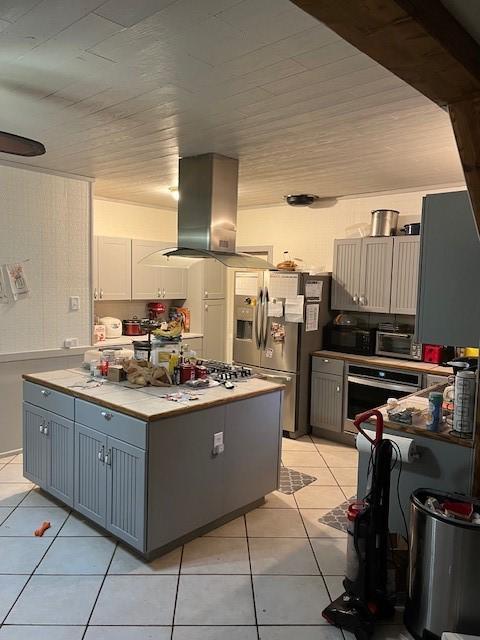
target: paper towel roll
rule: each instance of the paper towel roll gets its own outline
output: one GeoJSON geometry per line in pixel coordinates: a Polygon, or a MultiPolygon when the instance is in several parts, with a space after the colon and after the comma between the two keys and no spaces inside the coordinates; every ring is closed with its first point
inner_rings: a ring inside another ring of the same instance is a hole
{"type": "MultiPolygon", "coordinates": [[[[415,443],[413,439],[389,434],[384,434],[384,439],[389,439],[398,446],[401,454],[402,463],[411,463],[418,459],[415,443]]],[[[356,448],[361,453],[366,453],[370,456],[372,449],[372,445],[360,432],[356,437],[356,448]]],[[[364,429],[368,436],[375,440],[375,431],[367,429],[364,429]]],[[[395,448],[394,446],[393,460],[395,460],[395,448]]]]}

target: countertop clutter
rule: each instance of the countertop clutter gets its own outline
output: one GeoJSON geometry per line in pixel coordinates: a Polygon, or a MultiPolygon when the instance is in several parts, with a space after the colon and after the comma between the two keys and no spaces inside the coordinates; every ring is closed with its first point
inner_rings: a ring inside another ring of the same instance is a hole
{"type": "Polygon", "coordinates": [[[101,378],[92,380],[88,372],[79,368],[23,375],[24,380],[81,399],[92,402],[106,408],[149,422],[227,403],[281,390],[282,385],[257,378],[242,379],[230,390],[221,385],[203,389],[190,389],[186,386],[162,387],[135,387],[127,382],[115,383],[101,378]]]}
{"type": "Polygon", "coordinates": [[[395,368],[428,374],[444,376],[448,376],[453,374],[453,369],[451,368],[424,362],[386,357],[361,355],[325,350],[320,350],[312,353],[313,356],[323,357],[332,359],[345,360],[352,362],[368,365],[389,368],[395,368]]]}

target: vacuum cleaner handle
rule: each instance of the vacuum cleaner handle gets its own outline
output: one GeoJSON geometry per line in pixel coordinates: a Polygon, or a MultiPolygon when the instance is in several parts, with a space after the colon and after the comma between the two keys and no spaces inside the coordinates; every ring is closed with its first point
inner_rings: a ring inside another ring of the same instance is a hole
{"type": "Polygon", "coordinates": [[[376,409],[372,409],[360,414],[355,417],[354,424],[356,428],[370,443],[374,445],[381,441],[383,436],[383,431],[384,427],[383,416],[381,412],[376,409]],[[365,422],[372,417],[376,417],[376,426],[375,441],[360,427],[361,423],[365,422]]]}

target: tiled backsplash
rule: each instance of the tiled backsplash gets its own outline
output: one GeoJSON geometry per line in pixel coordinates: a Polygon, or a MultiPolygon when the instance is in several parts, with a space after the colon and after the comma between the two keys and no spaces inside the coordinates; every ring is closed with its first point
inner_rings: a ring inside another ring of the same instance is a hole
{"type": "MultiPolygon", "coordinates": [[[[148,301],[141,301],[136,300],[132,301],[98,301],[94,303],[94,316],[99,318],[107,316],[123,319],[130,319],[135,316],[139,318],[148,317],[147,308],[148,301]]],[[[169,307],[174,305],[174,301],[168,300],[162,300],[166,307],[165,317],[167,317],[169,307]]]]}
{"type": "Polygon", "coordinates": [[[385,314],[361,312],[362,313],[350,312],[344,312],[349,316],[356,318],[359,325],[371,328],[377,328],[379,323],[389,322],[410,328],[412,332],[415,330],[415,316],[398,314],[385,314]]]}

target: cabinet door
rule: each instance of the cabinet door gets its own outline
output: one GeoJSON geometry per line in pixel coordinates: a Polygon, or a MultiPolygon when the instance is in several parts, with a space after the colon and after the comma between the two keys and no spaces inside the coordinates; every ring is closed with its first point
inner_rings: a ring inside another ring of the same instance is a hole
{"type": "Polygon", "coordinates": [[[360,275],[362,244],[362,238],[350,239],[334,240],[334,252],[332,282],[332,300],[331,305],[332,309],[343,310],[359,310],[358,299],[360,292],[360,275]]]}
{"type": "Polygon", "coordinates": [[[74,508],[100,525],[105,526],[106,520],[106,465],[104,459],[106,448],[106,437],[94,430],[75,423],[75,471],[74,508]]]}
{"type": "Polygon", "coordinates": [[[223,361],[225,360],[225,343],[226,307],[225,300],[210,300],[204,304],[203,358],[223,361]]]}
{"type": "Polygon", "coordinates": [[[226,405],[226,412],[224,442],[224,467],[225,471],[224,488],[224,512],[227,513],[244,506],[277,489],[278,483],[280,444],[282,432],[281,409],[281,392],[268,394],[226,405]]]}
{"type": "Polygon", "coordinates": [[[313,372],[311,380],[311,403],[310,422],[312,426],[325,428],[333,431],[342,432],[343,385],[343,377],[334,375],[313,372]]]}
{"type": "Polygon", "coordinates": [[[187,296],[187,277],[188,269],[184,267],[160,267],[161,288],[163,292],[163,298],[172,300],[173,299],[179,299],[184,300],[187,296]]]}
{"type": "Polygon", "coordinates": [[[47,490],[68,505],[73,507],[74,461],[74,427],[72,421],[52,413],[48,413],[48,421],[46,434],[49,448],[47,482],[47,490]]]}
{"type": "Polygon", "coordinates": [[[165,243],[160,242],[134,239],[132,242],[132,299],[145,300],[149,300],[163,297],[161,286],[161,268],[141,263],[141,260],[155,252],[165,248],[165,243]]]}
{"type": "Polygon", "coordinates": [[[423,201],[421,245],[420,289],[418,305],[416,335],[419,342],[431,344],[444,344],[458,346],[478,346],[480,339],[480,297],[478,293],[478,275],[480,271],[480,244],[469,196],[467,191],[428,195],[423,201]]]}
{"type": "Polygon", "coordinates": [[[92,287],[93,291],[92,295],[94,300],[99,300],[99,292],[98,269],[98,237],[93,237],[92,240],[92,287]]]}
{"type": "Polygon", "coordinates": [[[146,493],[145,488],[145,451],[114,438],[108,437],[105,461],[107,472],[107,513],[106,528],[114,534],[139,550],[144,550],[145,512],[146,493]]]}
{"type": "Polygon", "coordinates": [[[221,299],[226,297],[226,268],[223,264],[216,260],[206,259],[203,264],[204,273],[203,282],[203,290],[202,295],[204,299],[221,299]]]}
{"type": "Polygon", "coordinates": [[[128,238],[121,238],[98,236],[98,275],[99,299],[108,300],[127,300],[131,299],[131,240],[128,238]]]}
{"type": "Polygon", "coordinates": [[[367,312],[390,313],[391,285],[393,250],[393,237],[383,237],[381,238],[363,238],[362,244],[360,287],[360,293],[358,310],[367,312]]]}
{"type": "Polygon", "coordinates": [[[390,312],[397,314],[406,314],[415,315],[416,311],[419,270],[420,244],[420,236],[400,236],[394,238],[393,245],[393,259],[391,301],[390,312]]]}
{"type": "Polygon", "coordinates": [[[24,401],[23,406],[23,452],[24,456],[23,467],[24,476],[33,482],[46,489],[47,485],[48,455],[48,440],[44,433],[47,427],[48,417],[48,412],[24,401]]]}

